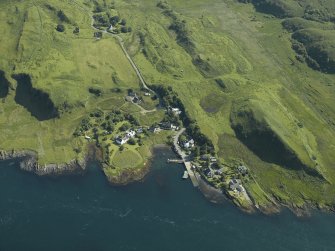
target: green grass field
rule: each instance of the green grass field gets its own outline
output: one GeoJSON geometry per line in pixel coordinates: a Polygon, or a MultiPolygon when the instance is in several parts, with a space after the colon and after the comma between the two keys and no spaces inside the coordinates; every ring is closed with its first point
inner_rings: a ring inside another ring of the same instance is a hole
{"type": "Polygon", "coordinates": [[[100,40],[96,40],[93,36],[94,31],[90,26],[90,13],[79,8],[74,2],[54,1],[48,3],[54,10],[48,8],[45,1],[30,1],[22,3],[18,1],[0,1],[1,8],[0,17],[4,25],[1,25],[0,29],[3,34],[0,51],[1,56],[0,69],[4,71],[6,79],[12,84],[13,89],[9,90],[8,96],[3,99],[0,106],[0,148],[6,150],[17,149],[28,149],[35,150],[38,154],[40,163],[59,163],[68,162],[75,158],[77,154],[74,149],[84,144],[83,140],[73,137],[74,130],[84,116],[97,107],[107,111],[112,109],[121,107],[126,111],[136,111],[134,107],[125,104],[124,96],[128,88],[139,88],[139,82],[136,75],[117,42],[114,38],[106,36],[100,40]],[[11,74],[27,73],[31,77],[33,87],[48,94],[55,106],[66,111],[57,119],[39,121],[31,115],[29,110],[15,102],[15,89],[16,83],[11,74]],[[64,33],[57,32],[55,28],[59,21],[54,11],[61,10],[70,18],[70,23],[65,24],[66,29],[64,33]],[[99,88],[103,93],[101,97],[96,97],[88,92],[88,88],[99,88]],[[80,29],[79,34],[73,34],[73,30],[77,25],[80,29]],[[122,92],[118,93],[111,92],[112,88],[120,88],[122,92]]]}
{"type": "MultiPolygon", "coordinates": [[[[136,63],[148,84],[160,84],[172,87],[178,94],[191,117],[197,120],[202,132],[212,140],[220,160],[233,169],[236,162],[243,162],[250,170],[253,178],[246,185],[252,198],[261,205],[270,205],[275,200],[287,205],[301,206],[304,202],[326,206],[335,204],[335,76],[322,70],[314,70],[292,50],[292,37],[304,45],[308,56],[315,59],[314,49],[320,50],[331,56],[335,41],[332,34],[335,25],[329,20],[303,15],[305,11],[290,1],[278,1],[286,11],[290,27],[298,27],[296,32],[283,27],[284,19],[264,12],[257,12],[254,4],[244,4],[234,0],[184,1],[170,0],[165,4],[167,9],[158,7],[156,0],[105,1],[108,6],[115,6],[111,10],[127,20],[127,24],[133,28],[131,33],[121,34],[127,50],[136,63]],[[327,44],[320,44],[321,36],[326,36],[327,44]],[[302,39],[312,37],[311,44],[302,39]]],[[[139,89],[139,82],[136,75],[116,40],[104,34],[101,40],[94,39],[89,10],[93,10],[92,1],[47,1],[37,0],[33,1],[0,1],[0,44],[0,67],[11,86],[9,93],[0,104],[0,149],[31,149],[37,151],[41,163],[66,162],[78,156],[74,149],[85,144],[83,140],[73,137],[73,132],[84,116],[97,107],[105,111],[117,108],[135,115],[144,126],[159,122],[164,115],[161,110],[143,115],[140,108],[124,101],[124,96],[129,88],[139,89]],[[41,121],[32,116],[30,111],[16,102],[15,95],[16,83],[11,74],[29,73],[33,88],[47,93],[54,106],[61,110],[59,118],[41,121]],[[61,22],[56,14],[61,9],[70,21],[61,22]],[[88,92],[89,88],[99,89],[103,95],[97,97],[88,92]],[[56,32],[56,25],[62,22],[66,31],[56,32]],[[79,34],[72,33],[76,26],[80,28],[79,34]],[[121,93],[112,92],[112,88],[120,88],[121,93]]],[[[143,147],[116,154],[116,148],[112,162],[116,165],[135,167],[145,163],[151,144],[164,142],[163,136],[149,141],[143,147]]],[[[143,106],[148,109],[154,108],[156,104],[148,100],[143,106]]],[[[107,169],[105,173],[113,175],[113,169],[107,169]]],[[[318,2],[313,0],[312,4],[316,9],[318,2]]],[[[334,11],[329,5],[325,10],[334,11]]]]}

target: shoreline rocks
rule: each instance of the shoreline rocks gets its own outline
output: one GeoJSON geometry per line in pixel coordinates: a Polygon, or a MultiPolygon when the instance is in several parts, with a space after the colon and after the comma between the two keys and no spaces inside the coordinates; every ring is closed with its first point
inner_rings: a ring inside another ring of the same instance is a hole
{"type": "Polygon", "coordinates": [[[77,173],[81,173],[86,170],[88,161],[88,157],[86,156],[81,160],[76,159],[72,160],[68,163],[54,164],[53,163],[42,165],[38,163],[38,154],[35,152],[30,150],[14,151],[15,150],[9,151],[5,151],[1,150],[0,153],[0,160],[6,160],[17,159],[19,162],[20,169],[25,171],[34,173],[40,176],[58,176],[77,173]]]}
{"type": "MultiPolygon", "coordinates": [[[[17,159],[19,162],[20,169],[29,172],[33,173],[39,176],[58,176],[74,174],[81,174],[85,172],[90,159],[89,154],[86,154],[82,160],[74,159],[68,163],[56,164],[48,164],[42,165],[38,163],[38,155],[35,151],[29,150],[23,150],[17,151],[13,150],[9,151],[0,150],[0,161],[17,159]]],[[[267,207],[258,206],[255,201],[253,207],[244,207],[234,202],[231,198],[227,198],[223,192],[211,186],[199,177],[201,180],[201,187],[199,187],[200,192],[206,197],[206,199],[213,203],[222,203],[226,200],[229,200],[243,211],[247,213],[253,213],[260,212],[266,215],[271,215],[280,213],[285,208],[289,209],[294,214],[298,217],[307,217],[311,216],[311,210],[315,209],[319,209],[320,211],[335,212],[335,207],[330,205],[318,205],[320,204],[313,205],[307,202],[303,207],[298,207],[295,205],[288,205],[279,203],[275,205],[267,207]]],[[[143,168],[137,169],[126,169],[116,177],[111,177],[105,174],[105,176],[110,184],[114,186],[125,186],[131,183],[140,181],[144,179],[146,175],[150,172],[151,161],[154,154],[153,151],[150,159],[143,168]]],[[[164,148],[169,146],[157,145],[152,148],[164,148]]]]}

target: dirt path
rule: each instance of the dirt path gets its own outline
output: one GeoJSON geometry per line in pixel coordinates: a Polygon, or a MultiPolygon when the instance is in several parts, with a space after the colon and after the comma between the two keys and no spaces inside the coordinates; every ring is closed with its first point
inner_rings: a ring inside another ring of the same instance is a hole
{"type": "Polygon", "coordinates": [[[159,109],[155,108],[151,110],[147,110],[138,104],[136,103],[132,103],[135,105],[142,110],[140,112],[145,115],[145,114],[155,112],[159,109]]]}
{"type": "MultiPolygon", "coordinates": [[[[143,88],[150,92],[158,97],[157,93],[150,88],[148,86],[138,67],[130,56],[125,47],[124,44],[122,37],[116,34],[111,33],[106,31],[107,30],[101,30],[95,27],[94,26],[94,19],[92,15],[92,13],[89,9],[85,8],[79,4],[76,0],[73,0],[69,2],[71,2],[75,5],[90,18],[91,22],[90,26],[93,30],[98,31],[115,38],[118,42],[124,54],[128,60],[135,72],[143,88]]],[[[157,109],[147,110],[139,105],[135,104],[136,105],[141,109],[141,113],[144,114],[153,112],[157,111],[157,109]]]]}
{"type": "Polygon", "coordinates": [[[120,46],[126,57],[132,66],[141,83],[143,88],[147,89],[149,91],[154,94],[156,94],[153,90],[148,87],[139,69],[135,63],[130,56],[125,48],[123,40],[119,35],[108,32],[105,30],[101,30],[95,27],[94,26],[94,20],[93,16],[89,16],[91,17],[91,28],[95,30],[111,36],[117,39],[118,42],[120,46]]]}

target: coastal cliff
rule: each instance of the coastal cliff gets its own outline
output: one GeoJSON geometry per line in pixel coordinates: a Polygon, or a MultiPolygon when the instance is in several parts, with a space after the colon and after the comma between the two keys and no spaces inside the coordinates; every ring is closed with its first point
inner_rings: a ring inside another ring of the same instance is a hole
{"type": "Polygon", "coordinates": [[[86,155],[82,160],[76,159],[72,160],[68,163],[56,164],[48,164],[42,165],[38,163],[38,157],[36,152],[29,150],[16,151],[0,151],[0,160],[4,160],[17,159],[20,161],[20,167],[22,170],[34,173],[40,176],[57,176],[74,173],[80,173],[86,170],[87,166],[88,158],[86,155]]]}

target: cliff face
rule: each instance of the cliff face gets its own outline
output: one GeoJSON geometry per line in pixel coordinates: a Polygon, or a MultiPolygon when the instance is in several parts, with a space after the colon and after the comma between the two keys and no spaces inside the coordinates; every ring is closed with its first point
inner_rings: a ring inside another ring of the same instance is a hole
{"type": "Polygon", "coordinates": [[[58,164],[53,164],[39,165],[37,155],[34,151],[25,150],[23,151],[14,151],[8,152],[4,151],[0,151],[0,160],[4,160],[17,159],[20,161],[20,169],[31,172],[36,174],[40,176],[58,176],[66,174],[75,173],[80,173],[86,170],[87,164],[87,157],[82,160],[76,160],[78,159],[73,160],[68,163],[58,164]]]}

